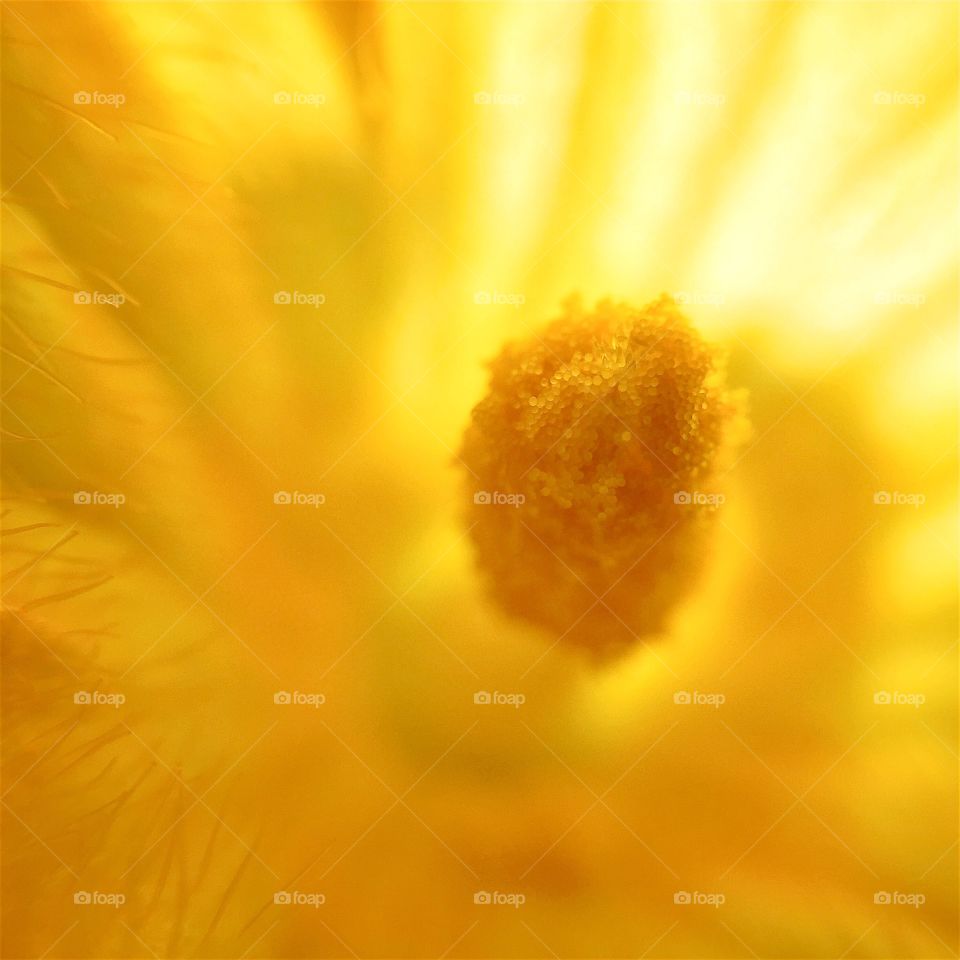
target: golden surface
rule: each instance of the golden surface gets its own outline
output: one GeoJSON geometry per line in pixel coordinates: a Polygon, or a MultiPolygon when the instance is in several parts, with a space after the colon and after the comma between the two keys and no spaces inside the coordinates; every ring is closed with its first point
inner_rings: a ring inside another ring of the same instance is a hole
{"type": "Polygon", "coordinates": [[[387,3],[4,3],[4,389],[3,956],[13,957],[949,957],[957,953],[957,4],[903,2],[387,3]],[[457,451],[504,344],[538,335],[569,294],[639,306],[669,292],[701,338],[728,353],[728,386],[747,395],[752,433],[716,478],[727,500],[714,511],[697,570],[665,564],[679,597],[655,639],[600,662],[492,601],[468,531],[473,498],[457,451]]]}

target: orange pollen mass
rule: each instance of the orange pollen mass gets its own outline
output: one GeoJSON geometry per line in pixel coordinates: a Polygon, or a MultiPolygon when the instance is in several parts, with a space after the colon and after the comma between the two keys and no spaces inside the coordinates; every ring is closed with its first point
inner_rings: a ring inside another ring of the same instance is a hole
{"type": "Polygon", "coordinates": [[[535,337],[507,344],[493,363],[488,395],[474,408],[461,451],[474,494],[469,521],[479,563],[499,604],[507,611],[545,628],[559,638],[607,653],[662,630],[666,614],[690,586],[704,559],[709,518],[721,499],[715,481],[731,444],[740,409],[738,398],[726,390],[718,351],[704,342],[670,297],[664,296],[640,309],[606,300],[588,312],[576,298],[565,304],[563,314],[535,337]]]}

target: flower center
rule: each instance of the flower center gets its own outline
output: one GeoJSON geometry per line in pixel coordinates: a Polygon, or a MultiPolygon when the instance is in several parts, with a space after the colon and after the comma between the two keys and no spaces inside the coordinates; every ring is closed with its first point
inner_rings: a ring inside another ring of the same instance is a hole
{"type": "Polygon", "coordinates": [[[599,650],[621,647],[663,628],[664,617],[687,588],[702,561],[707,518],[724,499],[713,483],[739,417],[739,400],[725,389],[717,350],[705,343],[668,296],[640,308],[604,301],[590,313],[574,298],[540,336],[508,344],[493,362],[489,393],[474,409],[460,456],[473,475],[474,504],[469,518],[478,558],[500,605],[567,640],[599,650]]]}

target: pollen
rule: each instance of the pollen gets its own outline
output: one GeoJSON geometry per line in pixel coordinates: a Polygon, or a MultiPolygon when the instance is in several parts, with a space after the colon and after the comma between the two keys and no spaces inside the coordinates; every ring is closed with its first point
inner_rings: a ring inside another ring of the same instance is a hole
{"type": "Polygon", "coordinates": [[[589,312],[576,297],[536,336],[507,344],[492,363],[488,394],[473,410],[460,453],[474,494],[468,520],[478,562],[495,599],[504,611],[537,625],[555,638],[605,653],[621,649],[664,630],[666,617],[695,581],[708,551],[711,519],[726,499],[718,488],[722,468],[735,441],[743,401],[725,386],[721,355],[705,342],[669,296],[639,308],[604,300],[589,312]]]}

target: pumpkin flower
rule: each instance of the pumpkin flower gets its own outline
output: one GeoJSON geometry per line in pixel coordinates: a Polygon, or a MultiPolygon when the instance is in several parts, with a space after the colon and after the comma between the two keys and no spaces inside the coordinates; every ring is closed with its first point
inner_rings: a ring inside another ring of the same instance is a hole
{"type": "Polygon", "coordinates": [[[819,3],[170,3],[13,1],[3,5],[3,445],[3,955],[14,957],[951,957],[958,943],[956,542],[957,6],[899,2],[819,3]]]}

